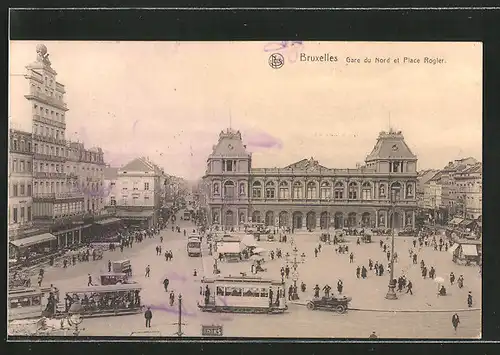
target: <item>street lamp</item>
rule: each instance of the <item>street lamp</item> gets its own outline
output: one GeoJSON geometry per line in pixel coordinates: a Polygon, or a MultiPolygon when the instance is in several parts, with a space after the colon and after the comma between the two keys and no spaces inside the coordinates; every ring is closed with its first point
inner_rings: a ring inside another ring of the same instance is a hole
{"type": "Polygon", "coordinates": [[[394,254],[395,232],[395,222],[396,224],[395,215],[395,211],[396,205],[399,195],[400,187],[391,188],[391,195],[390,195],[392,207],[392,225],[391,223],[392,231],[391,250],[391,254],[390,267],[391,265],[390,274],[390,278],[388,287],[388,291],[386,295],[386,299],[393,300],[398,299],[395,290],[396,284],[393,282],[394,278],[394,254]]]}
{"type": "Polygon", "coordinates": [[[294,260],[292,264],[293,269],[294,271],[292,275],[292,279],[294,283],[293,290],[293,292],[291,296],[292,300],[298,300],[299,298],[297,290],[298,290],[297,286],[297,282],[299,277],[299,274],[297,270],[298,267],[297,256],[298,251],[295,245],[293,251],[294,256],[294,260]]]}
{"type": "Polygon", "coordinates": [[[79,301],[75,301],[71,306],[69,310],[68,324],[76,326],[73,335],[78,336],[80,332],[79,327],[83,320],[82,311],[83,313],[83,308],[79,301]]]}

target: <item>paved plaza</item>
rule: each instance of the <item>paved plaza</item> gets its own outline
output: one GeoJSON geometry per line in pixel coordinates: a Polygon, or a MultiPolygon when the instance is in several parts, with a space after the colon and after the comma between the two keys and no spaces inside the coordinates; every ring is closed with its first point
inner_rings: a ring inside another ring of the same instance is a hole
{"type": "MultiPolygon", "coordinates": [[[[319,233],[293,234],[299,256],[303,251],[306,255],[306,262],[298,264],[299,284],[303,281],[308,286],[305,293],[299,292],[300,300],[289,303],[289,310],[284,314],[270,315],[205,313],[198,310],[196,305],[199,295],[199,280],[204,275],[212,278],[213,256],[208,256],[208,248],[205,244],[202,258],[188,257],[185,249],[186,240],[182,233],[175,233],[168,228],[160,233],[164,238],[163,249],[172,249],[174,256],[173,261],[166,262],[163,256],[156,256],[155,246],[160,244],[159,236],[134,244],[134,248],[107,252],[101,261],[77,264],[66,269],[58,268],[48,268],[44,283],[57,285],[63,294],[74,288],[86,286],[88,273],[92,274],[96,281],[100,272],[107,272],[107,261],[129,258],[132,263],[134,274],[133,280],[138,281],[143,288],[141,295],[143,303],[153,309],[152,328],[145,328],[143,314],[124,316],[84,319],[82,335],[107,336],[152,335],[174,336],[177,331],[178,311],[178,302],[171,308],[168,304],[168,294],[164,291],[162,281],[167,276],[170,280],[170,288],[183,296],[183,336],[201,336],[201,325],[223,324],[225,336],[270,337],[312,337],[365,338],[374,330],[381,338],[478,338],[481,331],[481,315],[480,310],[467,310],[467,292],[472,291],[474,298],[473,309],[481,308],[481,279],[476,266],[465,267],[454,264],[449,253],[436,251],[425,247],[418,252],[419,260],[423,259],[427,265],[435,267],[437,276],[443,277],[450,296],[437,297],[437,285],[433,280],[421,278],[419,265],[412,265],[408,252],[411,245],[411,238],[396,238],[395,248],[400,257],[395,269],[395,277],[399,276],[402,269],[413,283],[414,295],[398,294],[398,300],[385,300],[389,274],[379,277],[369,270],[367,279],[356,279],[356,266],[368,265],[368,259],[382,263],[387,270],[387,259],[379,246],[379,238],[375,237],[373,243],[356,245],[356,237],[347,237],[347,244],[355,256],[354,263],[349,263],[349,254],[336,254],[333,245],[323,245],[318,257],[314,258],[314,249],[319,243],[319,233]],[[336,294],[336,284],[339,277],[344,282],[344,294],[353,297],[351,305],[353,309],[342,315],[330,312],[306,310],[304,303],[313,296],[313,288],[317,283],[321,288],[328,283],[336,294]],[[449,285],[448,276],[452,270],[456,276],[464,275],[464,289],[449,285]],[[454,332],[451,323],[451,316],[455,311],[459,314],[461,321],[458,331],[454,332]],[[148,263],[151,267],[151,278],[144,278],[144,270],[148,263]],[[198,276],[192,276],[196,268],[198,276]]],[[[241,271],[250,275],[250,261],[237,263],[218,262],[222,275],[239,276],[241,271]]],[[[258,276],[280,279],[280,268],[286,264],[286,259],[266,260],[264,267],[268,269],[258,276]]],[[[280,248],[285,256],[287,252],[293,255],[291,243],[267,242],[258,242],[259,246],[269,250],[280,248]]],[[[189,231],[193,227],[192,223],[180,221],[179,225],[189,231]]]]}

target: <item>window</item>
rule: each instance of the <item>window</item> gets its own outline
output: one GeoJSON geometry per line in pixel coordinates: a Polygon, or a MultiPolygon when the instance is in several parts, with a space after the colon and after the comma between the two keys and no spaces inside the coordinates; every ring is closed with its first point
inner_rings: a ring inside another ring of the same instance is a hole
{"type": "Polygon", "coordinates": [[[326,199],[330,199],[331,195],[330,185],[328,182],[324,182],[321,184],[320,191],[320,198],[324,200],[326,199]]]}
{"type": "Polygon", "coordinates": [[[13,172],[17,172],[18,170],[18,168],[17,159],[14,159],[13,162],[12,170],[13,172]]]}
{"type": "Polygon", "coordinates": [[[302,184],[298,181],[293,184],[293,198],[296,199],[302,199],[303,197],[303,193],[302,184]]]}
{"type": "Polygon", "coordinates": [[[271,199],[275,198],[275,186],[273,182],[268,182],[266,185],[266,198],[271,198],[271,199]]]}
{"type": "Polygon", "coordinates": [[[32,171],[32,163],[28,161],[27,164],[27,172],[31,173],[32,171]]]}
{"type": "Polygon", "coordinates": [[[386,197],[386,188],[385,184],[381,184],[379,188],[379,197],[384,198],[386,197]]]}
{"type": "Polygon", "coordinates": [[[349,191],[348,193],[349,199],[357,199],[358,186],[357,183],[353,182],[352,181],[349,185],[349,191]]]}
{"type": "Polygon", "coordinates": [[[14,223],[18,223],[18,216],[17,209],[15,206],[13,209],[13,221],[14,223]]]}
{"type": "Polygon", "coordinates": [[[362,200],[371,200],[372,198],[372,187],[370,183],[369,182],[365,182],[362,186],[362,200]]]}
{"type": "Polygon", "coordinates": [[[25,172],[25,162],[24,160],[20,160],[20,172],[25,172]]]}
{"type": "Polygon", "coordinates": [[[27,220],[28,222],[31,221],[32,217],[31,212],[31,208],[29,205],[27,208],[27,220]]]}
{"type": "Polygon", "coordinates": [[[262,196],[262,186],[260,182],[259,181],[255,181],[252,186],[252,197],[255,198],[261,198],[262,196]]]}
{"type": "Polygon", "coordinates": [[[24,184],[20,184],[20,196],[24,196],[25,192],[25,186],[24,184]]]}
{"type": "Polygon", "coordinates": [[[343,199],[344,186],[342,182],[338,182],[335,184],[334,191],[334,198],[337,199],[343,199]]]}
{"type": "Polygon", "coordinates": [[[17,197],[18,195],[18,186],[19,185],[15,184],[13,186],[13,197],[17,197]]]}
{"type": "Polygon", "coordinates": [[[281,181],[279,185],[279,198],[282,199],[289,199],[289,190],[288,183],[284,181],[281,181]]]}
{"type": "Polygon", "coordinates": [[[216,195],[220,195],[219,184],[220,183],[214,183],[213,188],[213,194],[216,195]]]}
{"type": "Polygon", "coordinates": [[[18,144],[16,139],[15,138],[12,142],[12,144],[13,150],[17,150],[17,148],[18,144]]]}
{"type": "Polygon", "coordinates": [[[309,182],[307,185],[307,198],[309,199],[313,199],[317,198],[317,195],[316,182],[309,182]]]}
{"type": "Polygon", "coordinates": [[[32,188],[31,184],[28,184],[27,187],[27,196],[32,196],[32,188]]]}
{"type": "Polygon", "coordinates": [[[23,221],[24,221],[25,215],[25,209],[26,208],[22,207],[20,209],[20,220],[23,221]]]}
{"type": "Polygon", "coordinates": [[[110,199],[110,205],[112,206],[116,206],[116,199],[113,195],[110,199]]]}
{"type": "Polygon", "coordinates": [[[235,197],[234,188],[234,182],[230,181],[226,181],[224,184],[224,197],[227,198],[233,198],[235,197]]]}
{"type": "Polygon", "coordinates": [[[144,184],[144,190],[149,190],[149,184],[150,183],[146,182],[144,184]]]}
{"type": "MultiPolygon", "coordinates": [[[[138,182],[134,182],[133,185],[133,190],[138,190],[138,182]]],[[[146,184],[147,184],[149,183],[145,183],[145,190],[147,190],[146,188],[146,184]]]]}
{"type": "Polygon", "coordinates": [[[226,171],[230,172],[233,171],[233,161],[229,160],[227,160],[226,163],[226,171]]]}

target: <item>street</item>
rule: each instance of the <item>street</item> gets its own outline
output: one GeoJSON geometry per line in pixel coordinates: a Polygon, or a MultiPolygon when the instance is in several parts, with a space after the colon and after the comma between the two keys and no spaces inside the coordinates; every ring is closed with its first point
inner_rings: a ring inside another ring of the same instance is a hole
{"type": "MultiPolygon", "coordinates": [[[[160,244],[159,236],[147,238],[141,243],[135,243],[132,249],[126,247],[123,251],[106,252],[102,260],[79,264],[75,267],[47,269],[45,283],[56,285],[61,291],[61,295],[75,287],[86,286],[88,272],[96,281],[100,272],[106,272],[108,260],[130,259],[134,273],[133,280],[139,282],[143,288],[141,294],[143,305],[150,306],[153,313],[152,328],[146,328],[143,314],[124,316],[85,319],[83,335],[127,336],[135,332],[154,331],[164,336],[174,336],[178,329],[178,294],[182,293],[182,331],[185,336],[201,336],[201,325],[224,325],[224,336],[273,337],[367,337],[374,330],[380,337],[393,338],[413,337],[426,338],[476,338],[480,336],[481,328],[480,297],[481,281],[476,267],[457,266],[451,260],[451,254],[424,248],[419,253],[419,261],[422,257],[428,266],[435,266],[437,274],[447,280],[450,271],[454,271],[457,276],[463,274],[465,279],[465,287],[461,290],[445,281],[449,296],[437,297],[437,284],[430,279],[421,279],[419,265],[411,265],[407,250],[411,242],[410,238],[398,238],[395,246],[400,258],[395,268],[395,277],[399,277],[398,270],[405,269],[407,277],[414,283],[414,295],[398,293],[399,300],[386,300],[388,274],[379,277],[369,270],[367,279],[356,279],[355,272],[357,265],[367,265],[368,258],[387,264],[386,256],[380,249],[377,237],[372,244],[356,245],[354,237],[348,237],[349,252],[353,251],[355,256],[354,263],[349,263],[349,254],[336,255],[333,245],[324,245],[316,259],[313,252],[318,243],[318,233],[297,234],[293,236],[300,254],[306,253],[306,261],[298,266],[299,282],[304,281],[308,287],[305,293],[299,292],[300,300],[289,303],[288,313],[277,315],[232,314],[205,313],[198,310],[196,304],[199,293],[199,281],[203,274],[212,278],[213,256],[208,256],[207,244],[203,243],[203,257],[187,257],[185,236],[168,228],[160,233],[163,237],[162,252],[170,248],[174,256],[172,261],[167,262],[163,255],[157,257],[155,247],[160,244]],[[309,311],[304,306],[305,302],[312,297],[314,284],[319,284],[321,288],[328,282],[336,294],[336,283],[339,278],[344,282],[344,294],[354,297],[350,306],[354,309],[342,315],[323,311],[309,311]],[[164,292],[163,281],[166,276],[170,279],[169,291],[174,290],[177,300],[172,308],[168,304],[168,293],[164,292]],[[451,317],[456,309],[462,321],[456,334],[451,324],[451,317]],[[466,297],[469,290],[473,292],[475,299],[473,310],[467,310],[466,297]],[[148,264],[151,268],[151,276],[146,279],[144,271],[148,264]],[[198,275],[193,277],[195,268],[198,275]]],[[[223,275],[238,275],[241,271],[250,275],[250,262],[218,263],[223,275]]],[[[259,276],[280,279],[279,269],[286,264],[284,259],[267,260],[264,266],[267,270],[259,276]]],[[[259,246],[269,250],[281,248],[284,256],[288,251],[292,256],[291,243],[268,242],[258,242],[259,246]]],[[[193,227],[193,223],[178,220],[178,225],[189,232],[193,227]]]]}

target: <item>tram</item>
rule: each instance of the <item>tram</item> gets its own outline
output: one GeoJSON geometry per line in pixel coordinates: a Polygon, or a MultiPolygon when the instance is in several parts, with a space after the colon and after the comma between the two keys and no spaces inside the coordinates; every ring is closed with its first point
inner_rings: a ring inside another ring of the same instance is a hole
{"type": "Polygon", "coordinates": [[[37,290],[33,288],[27,288],[23,290],[10,291],[8,295],[8,320],[15,320],[35,318],[41,317],[44,308],[43,301],[43,297],[44,293],[40,290],[37,290]]]}
{"type": "Polygon", "coordinates": [[[204,312],[256,313],[284,313],[288,308],[285,295],[285,284],[279,281],[257,277],[230,277],[210,278],[203,278],[201,282],[198,306],[204,312]]]}
{"type": "Polygon", "coordinates": [[[65,316],[73,302],[79,301],[83,308],[82,316],[87,317],[100,317],[141,313],[143,308],[139,294],[142,288],[136,283],[134,284],[129,284],[98,286],[93,286],[74,290],[66,293],[65,301],[65,309],[55,316],[65,316]]]}
{"type": "Polygon", "coordinates": [[[191,237],[188,239],[187,246],[187,252],[189,257],[194,256],[202,257],[201,245],[201,240],[197,237],[191,237]]]}

